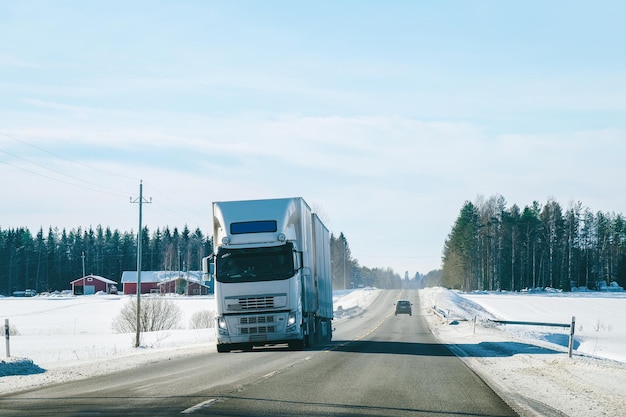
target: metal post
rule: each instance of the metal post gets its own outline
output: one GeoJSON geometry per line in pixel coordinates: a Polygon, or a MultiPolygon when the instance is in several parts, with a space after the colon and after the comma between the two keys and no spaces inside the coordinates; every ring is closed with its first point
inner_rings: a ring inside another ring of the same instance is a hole
{"type": "Polygon", "coordinates": [[[10,332],[9,319],[5,319],[5,330],[6,350],[6,357],[9,358],[10,356],[10,332]]]}
{"type": "Polygon", "coordinates": [[[575,316],[572,316],[572,319],[570,329],[569,345],[568,350],[568,357],[571,358],[572,356],[573,347],[574,343],[575,323],[575,316]]]}

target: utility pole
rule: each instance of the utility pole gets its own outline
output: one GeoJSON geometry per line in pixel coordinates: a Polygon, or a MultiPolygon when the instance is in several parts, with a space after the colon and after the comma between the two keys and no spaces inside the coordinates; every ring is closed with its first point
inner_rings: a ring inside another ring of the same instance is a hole
{"type": "Polygon", "coordinates": [[[86,295],[86,291],[85,290],[86,286],[85,277],[86,276],[85,271],[85,255],[83,250],[82,255],[82,265],[83,273],[82,277],[83,289],[83,294],[81,295],[86,295]]]}
{"type": "Polygon", "coordinates": [[[344,289],[347,289],[346,267],[346,261],[347,263],[346,257],[347,253],[347,247],[345,239],[343,241],[344,250],[343,251],[343,265],[344,285],[344,289]]]}
{"type": "Polygon", "coordinates": [[[143,191],[142,193],[143,185],[140,179],[139,197],[134,200],[130,197],[130,203],[139,203],[139,226],[137,242],[137,272],[136,295],[136,336],[135,347],[140,347],[140,306],[141,284],[142,247],[142,238],[143,234],[142,229],[142,207],[143,203],[151,203],[153,199],[147,200],[143,199],[143,191]]]}

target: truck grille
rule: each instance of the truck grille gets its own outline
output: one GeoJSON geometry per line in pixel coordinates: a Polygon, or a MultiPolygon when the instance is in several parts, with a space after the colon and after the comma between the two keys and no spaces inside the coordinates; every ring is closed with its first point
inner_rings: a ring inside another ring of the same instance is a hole
{"type": "Polygon", "coordinates": [[[239,299],[239,303],[241,306],[242,310],[273,308],[274,306],[274,297],[270,296],[265,296],[263,297],[251,297],[243,299],[239,299]]]}
{"type": "Polygon", "coordinates": [[[244,297],[226,297],[226,311],[249,311],[278,308],[284,308],[287,304],[287,299],[286,294],[266,294],[268,295],[263,295],[244,297]]]}
{"type": "Polygon", "coordinates": [[[242,327],[241,330],[241,334],[256,334],[273,333],[276,331],[275,326],[260,326],[256,327],[242,327]]]}
{"type": "Polygon", "coordinates": [[[248,324],[267,323],[273,323],[275,320],[274,316],[255,316],[251,317],[240,317],[240,324],[248,324]]]}
{"type": "Polygon", "coordinates": [[[266,316],[260,316],[244,317],[246,316],[239,317],[239,328],[241,334],[246,334],[250,335],[255,334],[260,334],[275,333],[277,324],[276,317],[272,315],[268,315],[266,316]]]}

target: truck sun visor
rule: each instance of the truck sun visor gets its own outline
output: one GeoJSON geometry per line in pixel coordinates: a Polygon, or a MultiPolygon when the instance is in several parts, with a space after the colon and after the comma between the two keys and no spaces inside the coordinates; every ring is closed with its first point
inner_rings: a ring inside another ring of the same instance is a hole
{"type": "Polygon", "coordinates": [[[230,234],[236,234],[258,233],[277,232],[277,220],[264,220],[262,221],[252,221],[231,223],[230,228],[230,234]]]}

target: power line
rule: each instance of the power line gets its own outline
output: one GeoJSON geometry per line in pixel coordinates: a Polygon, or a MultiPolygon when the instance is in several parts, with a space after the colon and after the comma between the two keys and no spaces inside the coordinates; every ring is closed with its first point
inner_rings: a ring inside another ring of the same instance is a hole
{"type": "Polygon", "coordinates": [[[63,183],[92,191],[101,192],[113,195],[127,195],[126,192],[102,185],[67,174],[63,172],[26,159],[0,148],[0,151],[15,158],[37,166],[44,169],[67,177],[79,181],[96,186],[101,188],[110,190],[116,192],[114,193],[108,192],[91,188],[78,184],[54,177],[13,164],[6,161],[0,161],[5,164],[39,176],[63,183]]]}
{"type": "MultiPolygon", "coordinates": [[[[39,176],[63,183],[92,191],[101,192],[113,195],[128,195],[128,193],[105,185],[103,185],[81,178],[33,161],[0,148],[0,151],[12,157],[33,165],[37,166],[43,169],[77,181],[92,185],[110,191],[108,192],[91,188],[34,171],[5,161],[4,163],[14,167],[39,176]]],[[[106,173],[110,175],[115,175],[127,178],[132,178],[127,176],[104,170],[76,161],[27,142],[13,135],[0,131],[1,135],[55,157],[89,169],[106,173]]]]}
{"type": "MultiPolygon", "coordinates": [[[[75,176],[31,160],[1,148],[0,151],[13,158],[38,167],[45,171],[42,171],[30,169],[22,165],[0,160],[0,162],[20,170],[51,180],[90,191],[117,196],[129,196],[128,192],[104,185],[75,176]],[[56,175],[50,175],[45,172],[53,173],[56,175]],[[64,177],[60,179],[57,175],[64,177]]],[[[38,146],[32,144],[12,134],[6,132],[0,131],[0,135],[49,155],[58,160],[62,160],[88,169],[123,178],[135,180],[133,177],[99,168],[72,159],[38,146]]],[[[185,218],[190,216],[197,220],[198,213],[190,211],[188,216],[180,212],[180,206],[170,198],[163,193],[156,192],[162,195],[161,203],[156,205],[164,210],[154,210],[159,213],[164,217],[172,217],[165,214],[165,210],[175,217],[185,218]],[[162,202],[172,202],[172,204],[165,204],[162,202]]],[[[190,223],[186,220],[185,224],[190,223]]],[[[200,222],[201,225],[206,222],[200,222]]]]}
{"type": "MultiPolygon", "coordinates": [[[[171,202],[171,205],[162,203],[155,203],[154,207],[154,211],[160,213],[163,217],[167,217],[167,213],[174,215],[174,216],[183,218],[191,216],[197,220],[201,216],[197,213],[190,210],[187,210],[189,214],[187,215],[182,214],[178,209],[180,206],[175,201],[170,198],[165,194],[157,189],[155,189],[157,195],[163,196],[162,201],[171,202]],[[165,209],[160,211],[159,208],[165,209]]],[[[198,227],[208,222],[208,220],[203,220],[205,221],[199,222],[198,227]]],[[[204,217],[208,217],[208,215],[204,217]]],[[[187,224],[190,222],[186,222],[187,224]]]]}
{"type": "Polygon", "coordinates": [[[0,132],[0,134],[11,139],[28,146],[53,156],[67,161],[75,164],[81,166],[108,174],[137,181],[137,179],[121,173],[106,170],[99,168],[71,159],[59,154],[55,153],[43,148],[29,143],[5,132],[0,132]]]}

